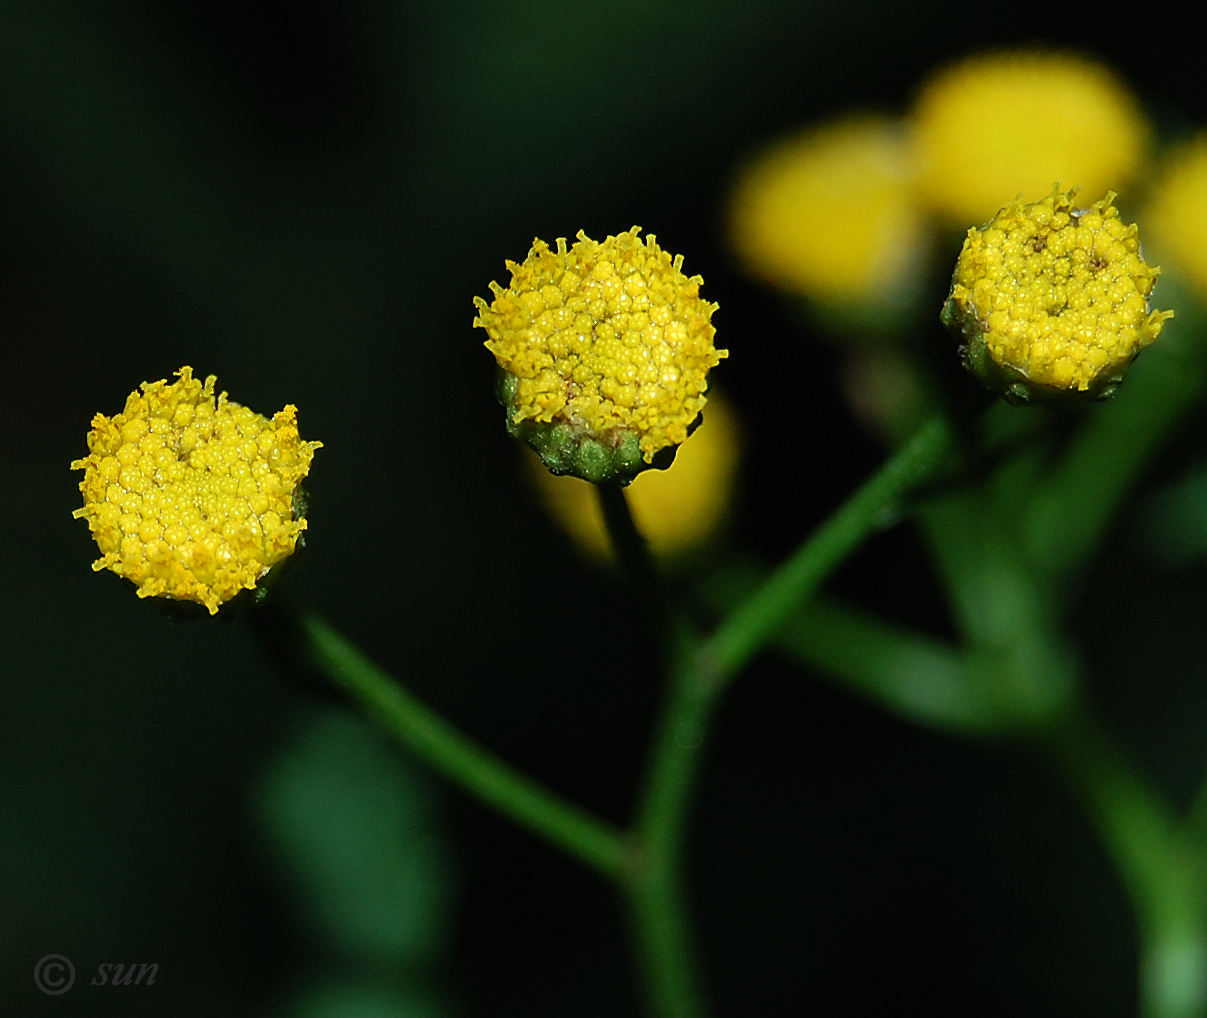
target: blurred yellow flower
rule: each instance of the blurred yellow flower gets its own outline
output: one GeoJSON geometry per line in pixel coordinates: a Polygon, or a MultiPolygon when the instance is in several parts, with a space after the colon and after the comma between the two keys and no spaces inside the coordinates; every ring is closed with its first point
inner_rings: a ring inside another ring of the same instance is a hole
{"type": "Polygon", "coordinates": [[[909,286],[923,262],[927,232],[911,195],[911,165],[899,124],[882,116],[854,116],[807,130],[776,143],[754,158],[742,171],[733,192],[728,215],[730,243],[752,276],[794,293],[836,303],[852,298],[890,301],[909,286]]]}
{"type": "MultiPolygon", "coordinates": [[[[671,557],[703,545],[719,528],[731,504],[740,452],[740,433],[733,411],[728,402],[714,393],[710,397],[704,420],[689,442],[680,446],[670,469],[644,472],[635,479],[626,492],[636,524],[657,556],[671,557]]],[[[594,485],[573,477],[558,477],[549,473],[535,456],[527,456],[533,480],[552,515],[585,552],[601,560],[612,553],[594,485]]]]}
{"type": "Polygon", "coordinates": [[[1171,312],[1150,311],[1148,301],[1159,271],[1141,258],[1136,225],[1124,225],[1113,205],[1114,192],[1087,209],[1073,205],[1074,191],[1055,191],[1043,200],[1028,204],[1016,201],[1005,206],[984,228],[970,228],[953,275],[950,295],[943,309],[943,322],[963,335],[962,353],[968,367],[985,383],[1015,401],[1080,395],[1103,396],[1114,390],[1134,356],[1157,337],[1171,312]]]}
{"type": "Polygon", "coordinates": [[[1152,192],[1143,220],[1153,249],[1164,259],[1168,259],[1199,291],[1201,298],[1207,291],[1207,134],[1201,134],[1169,153],[1152,192]]]}
{"type": "Polygon", "coordinates": [[[1138,173],[1148,148],[1149,127],[1141,108],[1122,82],[1106,67],[1076,54],[1025,50],[990,53],[969,58],[936,72],[921,88],[910,120],[916,147],[919,195],[929,206],[954,225],[984,222],[1011,199],[1036,200],[1059,181],[1093,195],[1124,186],[1138,173]]]}
{"type": "Polygon", "coordinates": [[[85,504],[72,515],[86,520],[103,556],[93,563],[93,570],[108,569],[135,583],[139,597],[158,596],[201,603],[212,614],[243,589],[254,589],[276,564],[292,554],[306,525],[294,497],[320,443],[299,440],[295,406],[288,405],[269,420],[219,394],[215,401],[213,374],[202,384],[187,365],[177,372],[178,381],[145,383],[128,397],[123,411],[112,417],[97,413],[87,440],[91,454],[70,464],[72,469],[86,472],[80,487],[85,504]]]}
{"type": "Polygon", "coordinates": [[[637,227],[599,243],[579,232],[577,242],[567,250],[565,238],[558,238],[556,252],[538,238],[523,263],[505,262],[512,278],[507,289],[492,281],[493,302],[474,298],[479,313],[473,324],[487,331],[486,344],[505,373],[502,389],[510,429],[531,443],[554,473],[571,473],[593,481],[630,477],[662,450],[686,441],[689,428],[706,403],[707,374],[728,352],[715,349],[710,319],[717,306],[698,297],[702,278],[682,274],[683,255],[672,256],[657,245],[654,234],[640,239],[637,227]]]}

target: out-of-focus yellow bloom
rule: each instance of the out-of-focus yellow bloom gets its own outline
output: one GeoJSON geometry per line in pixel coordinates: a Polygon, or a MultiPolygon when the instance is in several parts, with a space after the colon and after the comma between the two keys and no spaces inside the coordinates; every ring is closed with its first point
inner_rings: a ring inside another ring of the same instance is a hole
{"type": "Polygon", "coordinates": [[[1155,253],[1171,262],[1202,295],[1207,292],[1207,134],[1201,134],[1195,138],[1173,150],[1168,156],[1151,195],[1143,220],[1155,253]]]}
{"type": "MultiPolygon", "coordinates": [[[[657,555],[671,557],[703,545],[717,530],[730,506],[740,451],[740,434],[733,411],[726,401],[714,394],[709,402],[704,421],[691,440],[680,448],[671,467],[663,471],[647,471],[636,478],[626,492],[636,525],[657,555]]],[[[544,469],[537,457],[529,457],[533,478],[550,511],[580,547],[593,557],[603,559],[611,554],[610,544],[594,486],[574,477],[556,477],[544,469]]]]}
{"type": "Polygon", "coordinates": [[[1087,210],[1073,207],[1074,190],[1055,190],[1045,199],[1028,205],[1016,200],[1001,210],[984,228],[970,228],[954,272],[950,295],[942,313],[945,323],[963,333],[965,362],[983,381],[1015,401],[1080,394],[1103,396],[1112,391],[1137,353],[1155,339],[1172,312],[1149,311],[1148,299],[1160,270],[1142,261],[1136,227],[1120,221],[1112,192],[1087,210]]]}
{"type": "Polygon", "coordinates": [[[729,206],[730,243],[753,277],[794,293],[836,303],[852,299],[889,301],[910,285],[923,261],[927,234],[911,193],[912,168],[900,125],[884,117],[856,116],[811,129],[778,142],[759,155],[741,172],[729,206]]]}
{"type": "Polygon", "coordinates": [[[1149,126],[1136,100],[1110,69],[1078,55],[1058,52],[1008,51],[975,56],[941,70],[922,86],[911,119],[916,148],[919,194],[927,204],[955,225],[984,221],[1007,202],[1017,197],[1032,200],[1047,192],[1055,179],[1094,195],[1126,185],[1138,173],[1148,146],[1149,126]]]}
{"type": "Polygon", "coordinates": [[[302,442],[298,435],[295,406],[288,405],[269,420],[214,392],[215,375],[200,383],[187,365],[177,372],[178,381],[145,383],[129,396],[122,412],[112,417],[97,413],[87,440],[91,454],[70,464],[86,474],[80,485],[85,505],[72,516],[86,519],[103,556],[93,563],[93,570],[109,569],[135,583],[139,597],[159,596],[200,603],[212,614],[242,589],[252,589],[278,563],[291,554],[308,522],[299,516],[295,496],[320,442],[302,442]]]}
{"type": "Polygon", "coordinates": [[[522,265],[507,261],[512,278],[507,289],[492,281],[493,303],[475,297],[479,313],[473,324],[487,331],[486,344],[505,373],[502,392],[513,434],[527,422],[540,426],[520,431],[554,473],[572,473],[596,482],[618,476],[626,481],[661,450],[681,444],[706,402],[707,374],[728,352],[714,349],[711,316],[717,306],[698,297],[702,278],[682,274],[682,258],[661,250],[652,234],[641,240],[639,227],[597,243],[580,231],[572,248],[560,237],[555,252],[538,238],[522,265]]]}

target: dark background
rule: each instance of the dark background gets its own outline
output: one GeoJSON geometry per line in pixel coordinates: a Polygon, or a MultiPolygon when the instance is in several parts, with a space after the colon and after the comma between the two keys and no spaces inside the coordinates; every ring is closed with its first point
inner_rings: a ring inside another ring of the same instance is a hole
{"type": "MultiPolygon", "coordinates": [[[[743,281],[725,252],[720,215],[733,169],[752,147],[796,125],[852,109],[903,110],[920,77],[937,64],[975,49],[1026,41],[1077,47],[1114,64],[1171,134],[1207,118],[1188,33],[1153,9],[1145,40],[1091,11],[1054,25],[1050,6],[792,2],[448,4],[51,1],[0,5],[0,525],[7,538],[0,562],[0,1009],[6,1014],[277,1014],[295,977],[326,965],[257,818],[256,783],[307,712],[339,710],[280,670],[248,620],[171,626],[112,577],[88,571],[96,549],[73,510],[90,415],[117,412],[131,388],[189,364],[262,414],[296,402],[304,437],[323,440],[311,477],[310,542],[287,585],[458,725],[555,788],[619,823],[627,819],[657,703],[659,680],[618,583],[581,561],[534,501],[491,394],[493,368],[470,302],[539,236],[609,235],[639,223],[703,277],[727,360],[715,374],[744,417],[748,451],[731,544],[773,560],[785,553],[883,457],[840,400],[836,357],[769,293],[743,281]],[[86,977],[101,960],[159,962],[156,987],[89,990],[86,977]],[[70,995],[46,998],[31,985],[34,962],[53,951],[75,959],[82,976],[70,995]]],[[[1061,784],[1016,747],[963,743],[907,726],[772,658],[761,658],[728,695],[710,747],[690,839],[690,889],[717,1015],[933,1013],[1123,1015],[1133,1012],[1136,954],[1129,908],[1108,862],[1061,784]]],[[[632,1015],[639,1008],[621,910],[600,880],[439,782],[429,780],[451,911],[425,975],[451,1015],[632,1015]]],[[[1086,579],[1074,615],[1096,702],[1179,803],[1192,795],[1204,745],[1203,571],[1149,567],[1129,549],[1126,513],[1104,559],[1086,579]]],[[[908,528],[877,538],[836,578],[835,589],[900,620],[947,632],[943,596],[908,528]]],[[[1196,421],[1147,479],[1155,484],[1198,454],[1196,421]]]]}

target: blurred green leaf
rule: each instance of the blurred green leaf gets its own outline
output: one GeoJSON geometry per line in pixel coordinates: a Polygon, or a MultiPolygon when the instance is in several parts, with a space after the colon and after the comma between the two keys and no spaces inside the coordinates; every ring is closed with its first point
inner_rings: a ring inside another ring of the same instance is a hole
{"type": "Polygon", "coordinates": [[[259,816],[287,874],[297,883],[301,904],[315,932],[346,957],[392,970],[429,961],[442,940],[449,892],[449,873],[434,824],[430,790],[418,775],[359,719],[339,712],[309,716],[261,779],[256,794],[259,816]]]}
{"type": "Polygon", "coordinates": [[[289,1018],[440,1018],[448,1012],[432,995],[383,989],[350,983],[330,983],[307,988],[282,1011],[289,1018]]]}

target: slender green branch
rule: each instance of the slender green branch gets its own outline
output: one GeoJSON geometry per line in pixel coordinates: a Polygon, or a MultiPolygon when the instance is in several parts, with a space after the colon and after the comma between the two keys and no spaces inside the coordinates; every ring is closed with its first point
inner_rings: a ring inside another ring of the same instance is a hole
{"type": "Polygon", "coordinates": [[[1081,796],[1128,891],[1139,922],[1142,956],[1140,993],[1142,1018],[1200,1018],[1207,1013],[1207,899],[1203,852],[1196,840],[1177,826],[1172,811],[1157,792],[1140,780],[1100,732],[1082,718],[1071,718],[1066,725],[1046,731],[1048,748],[1081,796]]]}
{"type": "Polygon", "coordinates": [[[956,648],[934,638],[882,620],[828,599],[815,598],[781,631],[774,645],[819,669],[843,686],[899,716],[928,727],[970,734],[993,732],[1005,722],[994,699],[987,695],[967,657],[956,648]]]}
{"type": "Polygon", "coordinates": [[[687,927],[684,896],[677,868],[671,867],[664,873],[651,865],[641,879],[634,879],[628,887],[627,898],[636,942],[639,949],[648,1009],[656,1018],[698,1018],[707,1013],[694,959],[690,932],[687,927]]]}
{"type": "Polygon", "coordinates": [[[698,669],[698,643],[675,612],[668,610],[647,544],[635,526],[623,489],[607,484],[598,490],[611,541],[658,640],[664,642],[669,660],[668,700],[659,723],[634,826],[637,852],[624,881],[651,1012],[659,1018],[698,1018],[705,1013],[704,995],[687,920],[687,908],[682,881],[682,838],[709,718],[717,687],[706,681],[698,669]]]}
{"type": "Polygon", "coordinates": [[[299,627],[315,659],[324,672],[355,699],[390,734],[444,776],[510,818],[613,879],[620,880],[629,863],[631,851],[624,834],[534,782],[456,730],[375,665],[331,627],[313,615],[303,615],[299,627]]]}
{"type": "Polygon", "coordinates": [[[635,824],[640,854],[628,886],[629,898],[647,966],[651,1001],[655,1013],[666,1018],[689,1018],[705,1013],[704,1001],[686,917],[687,911],[682,884],[682,847],[684,831],[717,687],[706,681],[695,666],[695,646],[681,642],[672,674],[671,698],[661,720],[635,824]]]}
{"type": "Polygon", "coordinates": [[[1046,731],[1045,746],[1084,802],[1134,901],[1150,915],[1141,915],[1142,922],[1151,922],[1159,913],[1172,911],[1176,904],[1164,901],[1168,882],[1159,862],[1169,855],[1176,827],[1171,811],[1156,793],[1139,780],[1104,735],[1082,717],[1071,717],[1065,724],[1046,731]]]}
{"type": "Polygon", "coordinates": [[[1015,540],[1008,506],[998,504],[991,486],[933,501],[921,515],[956,605],[956,616],[972,651],[997,667],[1001,704],[1013,710],[1022,731],[1029,731],[1065,774],[1087,811],[1124,884],[1138,920],[1142,960],[1140,993],[1142,1018],[1203,1018],[1207,1011],[1207,900],[1204,894],[1202,851],[1176,824],[1171,810],[1158,794],[1140,779],[1094,724],[1087,720],[1076,696],[1077,676],[1054,631],[1050,572],[1028,570],[1020,541],[1015,540]]]}
{"type": "Polygon", "coordinates": [[[661,584],[655,570],[646,540],[636,526],[623,488],[614,482],[596,485],[601,510],[612,545],[622,569],[628,577],[634,596],[650,630],[659,639],[664,639],[670,619],[661,584]]]}
{"type": "Polygon", "coordinates": [[[790,559],[750,598],[718,627],[704,648],[705,659],[721,684],[731,679],[751,657],[768,642],[802,602],[814,593],[825,579],[864,539],[881,527],[903,497],[936,474],[949,462],[953,449],[953,437],[947,422],[937,418],[929,422],[799,547],[790,559]]]}
{"type": "MultiPolygon", "coordinates": [[[[817,595],[798,609],[778,631],[771,646],[787,658],[816,670],[819,675],[903,718],[928,727],[970,734],[995,730],[1002,720],[962,651],[934,637],[886,621],[824,595],[817,595]]],[[[755,590],[770,569],[749,559],[732,562],[708,576],[694,591],[706,611],[720,616],[755,590]]]]}

